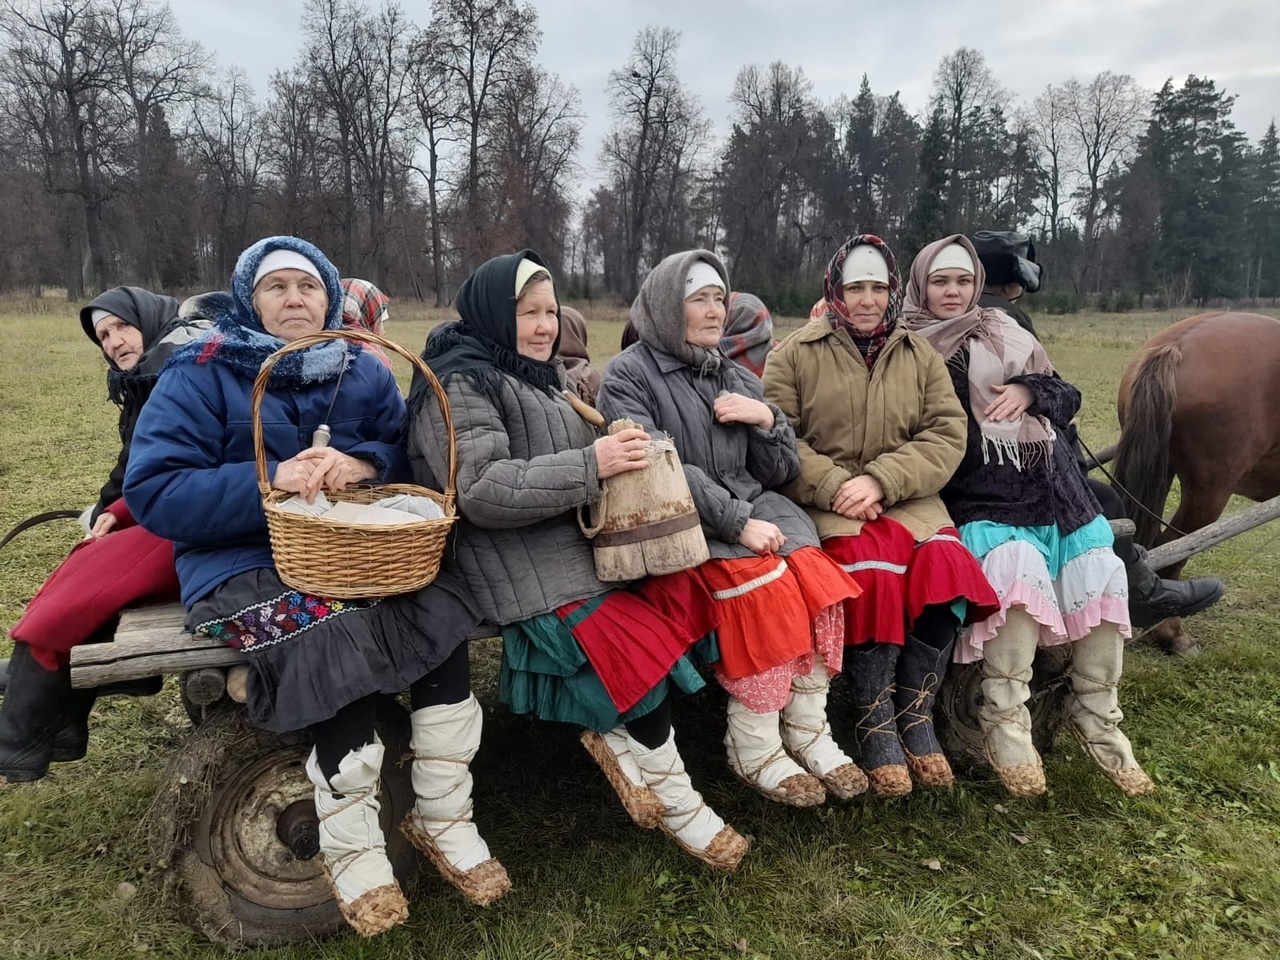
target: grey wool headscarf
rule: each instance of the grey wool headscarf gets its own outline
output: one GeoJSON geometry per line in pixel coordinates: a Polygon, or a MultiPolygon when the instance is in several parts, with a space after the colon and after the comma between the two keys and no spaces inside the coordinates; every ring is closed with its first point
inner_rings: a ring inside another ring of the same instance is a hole
{"type": "Polygon", "coordinates": [[[724,284],[727,304],[730,289],[727,271],[721,260],[712,252],[700,249],[673,254],[664,259],[652,269],[643,282],[630,311],[631,320],[641,341],[652,349],[671,355],[697,370],[710,372],[718,369],[723,359],[719,350],[694,346],[686,341],[685,297],[696,291],[686,290],[686,280],[690,267],[698,260],[703,260],[716,270],[724,284]]]}

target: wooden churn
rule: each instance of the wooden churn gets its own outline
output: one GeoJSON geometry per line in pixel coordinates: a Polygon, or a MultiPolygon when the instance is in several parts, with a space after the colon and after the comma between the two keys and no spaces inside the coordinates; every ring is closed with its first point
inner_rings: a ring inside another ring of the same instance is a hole
{"type": "MultiPolygon", "coordinates": [[[[597,577],[604,582],[629,581],[691,569],[708,560],[710,556],[697,512],[674,444],[664,436],[646,442],[647,469],[621,473],[601,481],[603,494],[599,502],[588,506],[588,519],[579,511],[579,522],[585,535],[592,540],[597,577]]],[[[609,425],[609,434],[640,426],[625,418],[609,425]]]]}

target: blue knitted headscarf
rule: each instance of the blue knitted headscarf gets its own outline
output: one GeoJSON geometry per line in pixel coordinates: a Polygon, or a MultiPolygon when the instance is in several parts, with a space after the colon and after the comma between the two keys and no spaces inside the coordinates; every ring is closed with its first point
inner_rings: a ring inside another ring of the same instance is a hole
{"type": "MultiPolygon", "coordinates": [[[[268,254],[277,250],[293,251],[307,258],[320,273],[328,298],[324,330],[342,329],[343,294],[337,269],[319,249],[305,240],[288,236],[275,236],[258,241],[240,255],[231,279],[231,304],[216,311],[213,332],[174,354],[169,364],[221,362],[250,379],[255,379],[263,361],[284,345],[284,341],[267,333],[252,302],[253,280],[259,265],[268,254]]],[[[289,354],[276,363],[272,370],[271,385],[278,388],[294,388],[335,379],[360,347],[335,340],[289,354]]]]}

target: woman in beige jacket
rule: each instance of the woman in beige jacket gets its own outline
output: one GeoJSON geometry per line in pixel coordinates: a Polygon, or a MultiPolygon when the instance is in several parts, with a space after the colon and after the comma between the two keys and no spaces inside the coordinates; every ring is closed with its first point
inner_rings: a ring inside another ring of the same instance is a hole
{"type": "Polygon", "coordinates": [[[924,785],[948,786],[954,779],[933,731],[932,709],[960,624],[987,616],[999,603],[976,561],[962,545],[938,494],[965,454],[966,420],[942,358],[923,338],[900,327],[901,281],[893,253],[879,237],[859,234],[841,246],[826,269],[824,295],[811,320],[768,356],[764,377],[766,398],[781,408],[796,430],[802,472],[787,490],[813,517],[824,549],[856,577],[866,592],[848,605],[844,671],[853,688],[862,761],[877,794],[895,796],[911,791],[910,769],[924,785]]]}

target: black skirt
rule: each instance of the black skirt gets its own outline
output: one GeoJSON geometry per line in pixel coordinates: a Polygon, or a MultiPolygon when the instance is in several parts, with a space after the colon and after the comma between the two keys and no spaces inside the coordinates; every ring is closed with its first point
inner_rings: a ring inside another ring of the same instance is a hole
{"type": "Polygon", "coordinates": [[[276,734],[305,728],[334,716],[341,708],[374,693],[397,694],[444,662],[477,628],[482,618],[468,591],[447,568],[429,585],[413,593],[377,600],[341,600],[312,596],[284,585],[273,568],[262,568],[233,576],[193,605],[185,621],[190,631],[218,639],[243,651],[250,667],[247,707],[252,723],[276,734]]]}

